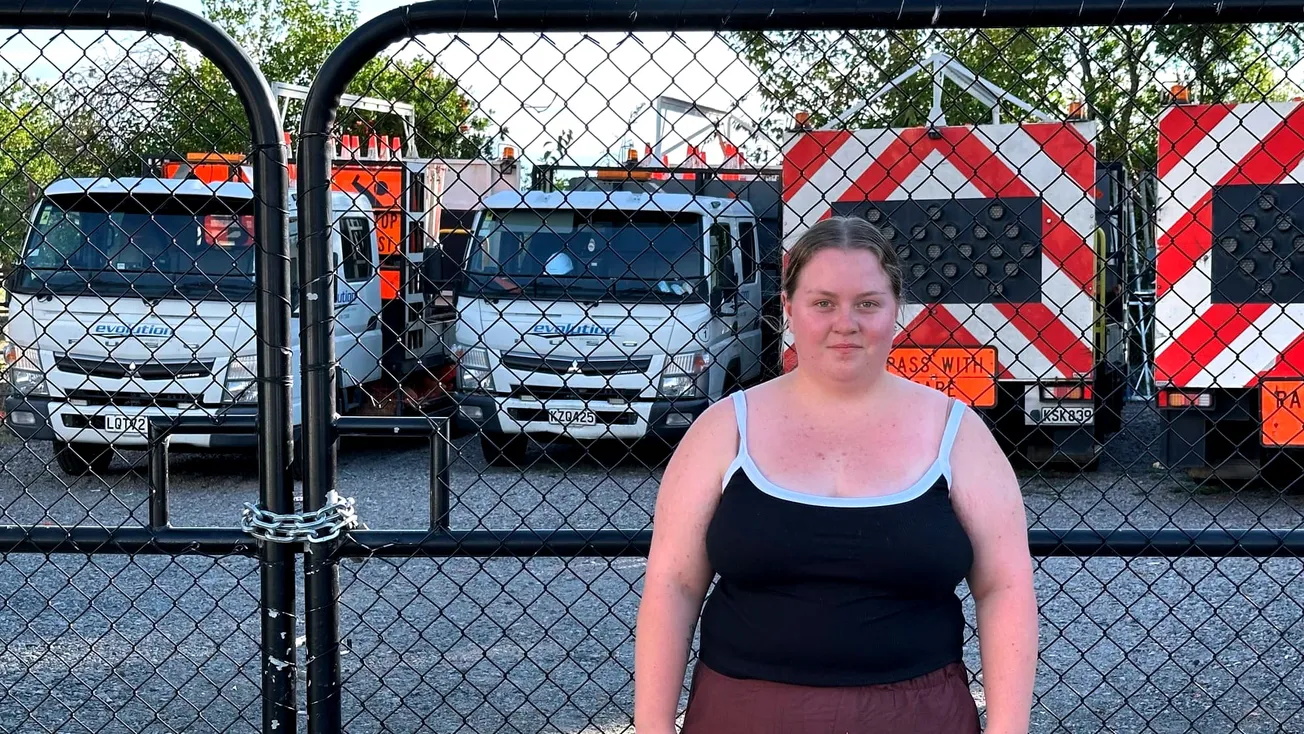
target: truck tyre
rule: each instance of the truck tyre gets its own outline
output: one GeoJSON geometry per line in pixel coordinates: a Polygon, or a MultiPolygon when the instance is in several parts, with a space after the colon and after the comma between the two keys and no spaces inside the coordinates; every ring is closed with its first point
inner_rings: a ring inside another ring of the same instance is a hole
{"type": "Polygon", "coordinates": [[[485,459],[489,466],[498,467],[519,467],[523,466],[528,445],[528,437],[524,434],[511,434],[484,432],[480,436],[480,443],[485,459]]]}
{"type": "Polygon", "coordinates": [[[57,463],[61,471],[69,475],[80,476],[90,472],[97,474],[103,474],[109,467],[113,458],[112,447],[87,444],[56,441],[53,444],[53,452],[57,463]]]}

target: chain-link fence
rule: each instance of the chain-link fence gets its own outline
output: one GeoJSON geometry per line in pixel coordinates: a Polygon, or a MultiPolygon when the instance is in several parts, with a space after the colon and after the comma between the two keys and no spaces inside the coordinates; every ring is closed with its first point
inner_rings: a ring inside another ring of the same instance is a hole
{"type": "Polygon", "coordinates": [[[0,686],[0,729],[17,732],[268,731],[296,721],[294,555],[282,545],[258,546],[240,527],[242,501],[288,512],[292,502],[285,458],[290,448],[285,147],[271,97],[255,65],[229,37],[194,13],[146,2],[64,3],[0,9],[0,209],[0,272],[4,272],[3,434],[0,438],[0,686]],[[213,165],[239,174],[218,187],[193,173],[213,165]],[[223,451],[233,458],[188,460],[187,455],[223,451]]]}
{"type": "MultiPolygon", "coordinates": [[[[622,6],[420,3],[366,23],[340,7],[274,1],[256,12],[214,2],[209,10],[261,67],[291,144],[289,197],[251,179],[259,151],[228,82],[191,52],[149,35],[20,31],[0,46],[8,74],[0,117],[0,235],[10,259],[6,424],[18,437],[1,438],[4,551],[5,728],[59,731],[258,729],[259,688],[270,691],[261,731],[632,732],[634,631],[660,483],[670,455],[707,407],[790,375],[800,362],[779,298],[786,248],[826,215],[859,215],[878,226],[900,257],[906,294],[887,369],[952,394],[982,416],[1018,471],[1032,544],[1041,631],[1033,732],[1304,731],[1299,475],[1304,381],[1298,263],[1304,246],[1304,39],[1286,9],[1076,6],[1072,15],[904,6],[881,17],[859,8],[698,8],[643,1],[622,6]],[[245,218],[259,202],[288,212],[288,257],[256,256],[261,229],[245,218]],[[285,402],[255,406],[286,374],[251,357],[258,342],[277,345],[295,383],[285,402]],[[169,456],[144,454],[153,414],[175,421],[169,456]],[[281,333],[254,328],[259,291],[291,320],[281,333]],[[106,176],[117,198],[56,188],[72,176],[106,176]],[[187,203],[177,230],[161,226],[184,197],[173,187],[203,187],[207,210],[187,203]],[[213,413],[231,417],[206,440],[191,437],[213,413]],[[59,230],[81,206],[100,223],[59,230]],[[294,453],[258,413],[295,432],[294,453]],[[247,442],[243,465],[212,449],[247,442]],[[275,562],[259,590],[253,553],[275,562]],[[306,553],[303,582],[293,586],[295,544],[306,553]],[[122,547],[181,556],[98,555],[122,547]],[[269,431],[254,465],[254,427],[269,431]]],[[[960,584],[971,694],[985,706],[974,599],[960,584]]],[[[800,479],[760,454],[743,473],[781,496],[800,479]]],[[[832,414],[827,426],[875,426],[862,416],[832,414]]],[[[781,439],[800,425],[758,424],[781,439]]],[[[872,470],[855,483],[889,490],[872,470]]]]}

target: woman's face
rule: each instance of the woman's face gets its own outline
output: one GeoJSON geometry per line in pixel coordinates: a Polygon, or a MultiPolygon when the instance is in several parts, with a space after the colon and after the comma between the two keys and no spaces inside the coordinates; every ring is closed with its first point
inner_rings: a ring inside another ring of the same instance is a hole
{"type": "Polygon", "coordinates": [[[827,248],[811,258],[801,272],[792,297],[784,296],[784,306],[793,336],[800,367],[816,370],[828,378],[840,381],[863,379],[884,368],[895,333],[897,305],[889,278],[876,255],[865,251],[844,251],[827,248]]]}

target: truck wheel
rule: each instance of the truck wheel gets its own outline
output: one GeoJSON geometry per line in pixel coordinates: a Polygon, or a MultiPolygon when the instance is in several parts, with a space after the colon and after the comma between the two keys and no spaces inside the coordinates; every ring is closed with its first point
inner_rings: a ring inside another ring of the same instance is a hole
{"type": "Polygon", "coordinates": [[[487,463],[494,467],[519,467],[523,466],[528,445],[528,437],[524,434],[508,434],[483,432],[480,437],[481,448],[487,463]]]}
{"type": "Polygon", "coordinates": [[[97,474],[103,474],[109,467],[113,458],[113,452],[111,447],[98,445],[54,441],[53,450],[57,464],[62,472],[69,475],[80,476],[90,472],[97,474]]]}

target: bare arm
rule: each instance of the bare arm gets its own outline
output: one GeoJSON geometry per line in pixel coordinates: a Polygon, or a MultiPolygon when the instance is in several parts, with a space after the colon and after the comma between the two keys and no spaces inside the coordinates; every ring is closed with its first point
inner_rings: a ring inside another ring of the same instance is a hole
{"type": "Polygon", "coordinates": [[[723,474],[737,447],[737,436],[731,402],[725,401],[712,406],[695,421],[673,455],[662,478],[655,509],[655,524],[635,633],[635,727],[637,734],[672,734],[692,636],[702,604],[713,575],[706,556],[705,531],[720,496],[723,474]]]}
{"type": "Polygon", "coordinates": [[[1037,663],[1039,621],[1028,544],[1025,510],[1017,478],[986,424],[976,414],[966,411],[952,454],[954,504],[974,546],[974,562],[968,581],[976,603],[977,621],[989,734],[1027,734],[1037,663]]]}

